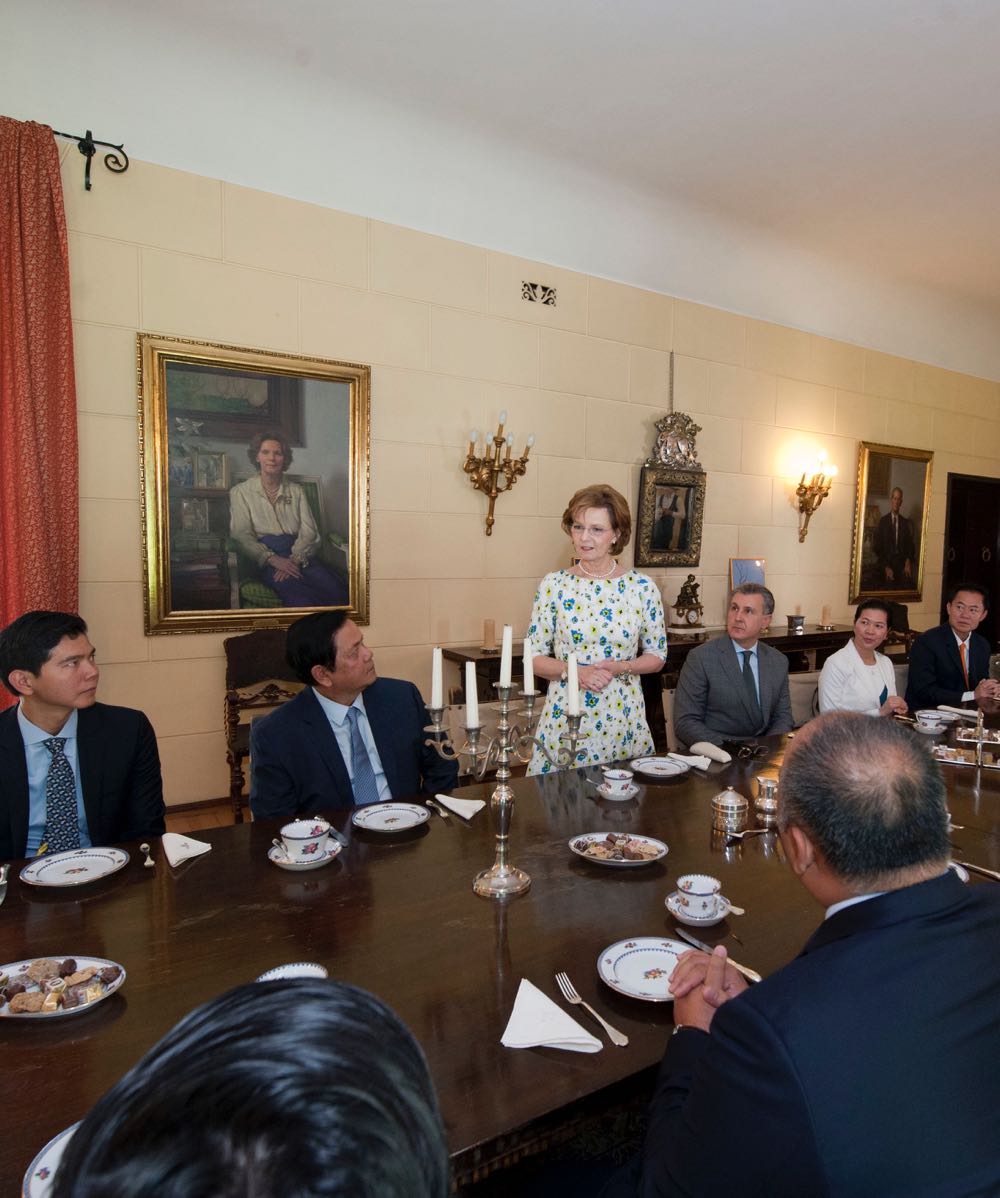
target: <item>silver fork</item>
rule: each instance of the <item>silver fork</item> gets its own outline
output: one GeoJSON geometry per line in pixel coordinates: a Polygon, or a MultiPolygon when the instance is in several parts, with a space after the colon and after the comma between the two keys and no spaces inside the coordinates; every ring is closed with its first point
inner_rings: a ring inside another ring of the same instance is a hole
{"type": "Polygon", "coordinates": [[[565,972],[559,972],[554,977],[565,1000],[572,1005],[582,1005],[601,1025],[607,1033],[612,1043],[618,1046],[627,1046],[629,1042],[628,1037],[613,1027],[587,1003],[583,1000],[576,990],[565,972]]]}
{"type": "Polygon", "coordinates": [[[426,805],[434,811],[445,820],[450,820],[450,814],[440,805],[432,799],[428,798],[425,801],[426,805]]]}

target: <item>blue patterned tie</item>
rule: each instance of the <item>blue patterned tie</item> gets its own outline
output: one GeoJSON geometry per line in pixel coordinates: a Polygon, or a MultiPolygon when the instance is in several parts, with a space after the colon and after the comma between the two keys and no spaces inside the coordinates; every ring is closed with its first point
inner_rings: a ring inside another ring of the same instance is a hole
{"type": "Polygon", "coordinates": [[[351,728],[352,784],[356,805],[363,805],[380,801],[373,767],[359,729],[360,710],[353,706],[347,710],[351,728]]]}
{"type": "Polygon", "coordinates": [[[42,742],[52,756],[46,780],[46,820],[43,840],[49,852],[58,852],[80,848],[80,842],[75,780],[72,768],[64,752],[65,738],[53,737],[42,742]]]}

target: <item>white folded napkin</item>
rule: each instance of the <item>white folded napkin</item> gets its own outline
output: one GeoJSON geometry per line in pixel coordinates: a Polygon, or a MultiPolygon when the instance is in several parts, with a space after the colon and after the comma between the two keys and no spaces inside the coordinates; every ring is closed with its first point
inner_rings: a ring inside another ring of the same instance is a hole
{"type": "Polygon", "coordinates": [[[211,850],[212,845],[175,833],[164,833],[161,839],[164,852],[171,867],[175,867],[185,860],[198,856],[211,850]]]}
{"type": "Polygon", "coordinates": [[[589,1053],[600,1051],[603,1044],[588,1032],[568,1014],[526,979],[522,979],[515,1000],[511,1015],[500,1042],[506,1047],[523,1048],[542,1046],[589,1053]]]}
{"type": "Polygon", "coordinates": [[[708,758],[713,761],[724,763],[729,763],[732,759],[730,754],[720,747],[708,742],[697,742],[689,747],[692,753],[699,754],[708,758]]]}
{"type": "Polygon", "coordinates": [[[700,770],[707,770],[711,763],[710,758],[704,755],[687,755],[674,752],[669,752],[668,757],[689,765],[700,770]]]}
{"type": "Polygon", "coordinates": [[[484,800],[470,800],[458,798],[442,794],[435,794],[436,800],[452,812],[467,820],[471,818],[486,806],[484,800]]]}

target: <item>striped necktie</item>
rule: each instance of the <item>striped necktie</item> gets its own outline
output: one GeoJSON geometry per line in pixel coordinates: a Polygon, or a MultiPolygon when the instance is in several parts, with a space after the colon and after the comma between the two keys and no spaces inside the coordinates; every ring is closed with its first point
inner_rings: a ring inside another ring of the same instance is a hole
{"type": "Polygon", "coordinates": [[[360,710],[352,706],[347,712],[351,730],[352,786],[356,806],[379,802],[379,795],[373,766],[359,729],[360,710]]]}
{"type": "Polygon", "coordinates": [[[971,689],[967,661],[967,643],[963,640],[959,645],[960,658],[965,682],[965,688],[967,691],[971,689]]]}

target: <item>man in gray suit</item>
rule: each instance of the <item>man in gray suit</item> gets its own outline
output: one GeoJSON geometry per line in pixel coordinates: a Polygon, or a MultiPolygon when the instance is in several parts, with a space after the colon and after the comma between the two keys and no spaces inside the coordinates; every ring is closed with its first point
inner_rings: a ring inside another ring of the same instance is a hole
{"type": "Polygon", "coordinates": [[[677,738],[688,746],[704,740],[713,744],[785,732],[793,728],[788,683],[788,658],[758,640],[769,626],[774,609],[774,595],[763,585],[748,582],[734,590],[727,618],[727,636],[714,639],[693,650],[686,659],[679,678],[674,705],[674,721],[677,738]]]}

